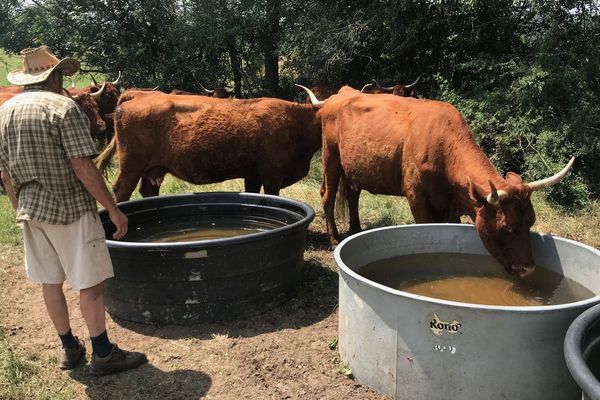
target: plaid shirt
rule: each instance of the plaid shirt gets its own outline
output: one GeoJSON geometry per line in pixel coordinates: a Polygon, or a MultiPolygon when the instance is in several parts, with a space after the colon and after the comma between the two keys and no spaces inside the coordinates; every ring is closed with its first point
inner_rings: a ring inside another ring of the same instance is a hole
{"type": "Polygon", "coordinates": [[[17,221],[32,220],[53,224],[67,224],[72,223],[88,211],[97,211],[96,202],[76,176],[70,164],[70,159],[93,156],[98,153],[90,134],[89,121],[77,104],[71,99],[53,92],[40,85],[25,86],[24,92],[4,103],[0,109],[0,170],[10,174],[18,201],[17,214],[17,221]]]}

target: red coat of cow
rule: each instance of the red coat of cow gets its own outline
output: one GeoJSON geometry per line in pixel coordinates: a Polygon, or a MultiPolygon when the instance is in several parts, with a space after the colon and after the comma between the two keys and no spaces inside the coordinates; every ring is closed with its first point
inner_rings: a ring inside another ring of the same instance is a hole
{"type": "Polygon", "coordinates": [[[106,125],[106,129],[102,134],[97,136],[96,138],[99,142],[104,143],[110,141],[114,133],[113,113],[117,105],[118,100],[121,93],[119,84],[121,77],[120,71],[118,78],[112,82],[107,81],[100,85],[95,82],[91,85],[81,88],[73,87],[67,90],[73,97],[77,97],[81,95],[90,95],[95,97],[96,108],[98,113],[106,125]]]}
{"type": "Polygon", "coordinates": [[[117,179],[113,186],[117,202],[129,199],[139,180],[143,178],[141,192],[143,196],[157,194],[164,174],[168,172],[183,180],[196,184],[214,183],[234,178],[244,178],[246,192],[259,192],[262,185],[267,194],[278,194],[280,189],[293,184],[308,174],[311,157],[321,147],[321,128],[317,107],[269,98],[242,100],[217,99],[200,96],[170,95],[156,92],[126,92],[121,96],[116,113],[115,137],[98,159],[97,163],[101,170],[105,169],[112,155],[116,152],[119,167],[117,179]],[[154,191],[150,190],[148,185],[153,185],[154,191]]]}
{"type": "MultiPolygon", "coordinates": [[[[99,114],[98,111],[96,102],[93,96],[86,94],[76,96],[71,96],[88,118],[90,123],[90,132],[93,138],[103,135],[103,134],[106,129],[106,124],[99,114]]],[[[21,92],[14,91],[14,93],[6,92],[0,92],[0,106],[5,102],[17,95],[21,92]]],[[[22,93],[22,88],[18,86],[21,90],[22,93]]]]}
{"type": "Polygon", "coordinates": [[[443,102],[384,95],[367,95],[345,86],[339,93],[323,103],[320,113],[323,127],[323,174],[322,200],[327,226],[327,233],[332,247],[338,243],[339,235],[334,218],[334,206],[339,184],[344,188],[349,209],[350,232],[360,231],[358,204],[360,190],[366,190],[375,194],[399,195],[406,196],[416,223],[447,222],[459,222],[461,214],[470,216],[486,248],[510,272],[523,276],[532,272],[534,268],[529,232],[536,219],[530,199],[532,191],[554,184],[564,177],[573,163],[573,158],[564,169],[553,177],[530,183],[523,183],[519,175],[511,172],[502,177],[476,143],[462,115],[451,105],[443,102]]]}

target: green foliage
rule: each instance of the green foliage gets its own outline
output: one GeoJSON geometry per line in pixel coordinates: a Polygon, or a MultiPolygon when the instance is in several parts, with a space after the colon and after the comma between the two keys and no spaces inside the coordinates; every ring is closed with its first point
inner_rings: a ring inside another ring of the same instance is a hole
{"type": "Polygon", "coordinates": [[[551,189],[551,198],[564,205],[579,207],[600,194],[600,45],[600,5],[594,0],[576,2],[527,0],[516,2],[505,0],[451,0],[424,2],[378,0],[373,2],[297,0],[147,0],[38,0],[34,2],[4,1],[0,7],[0,47],[13,52],[45,42],[61,56],[74,55],[84,61],[86,68],[113,76],[123,70],[125,86],[191,89],[240,83],[243,96],[280,95],[290,98],[300,97],[292,83],[338,87],[346,83],[358,88],[374,79],[385,85],[412,82],[419,74],[425,74],[417,89],[423,96],[448,101],[463,112],[483,150],[502,172],[517,171],[530,181],[556,172],[572,155],[577,157],[573,175],[562,184],[551,189]]]}
{"type": "Polygon", "coordinates": [[[22,242],[22,234],[20,229],[16,226],[15,219],[15,211],[10,203],[8,196],[4,194],[0,194],[0,244],[20,245],[22,242]]]}

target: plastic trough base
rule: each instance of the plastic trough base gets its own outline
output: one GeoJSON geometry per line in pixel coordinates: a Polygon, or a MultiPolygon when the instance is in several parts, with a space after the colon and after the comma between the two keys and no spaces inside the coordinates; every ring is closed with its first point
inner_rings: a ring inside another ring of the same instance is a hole
{"type": "Polygon", "coordinates": [[[181,304],[145,304],[122,300],[112,297],[106,297],[106,309],[110,315],[126,321],[154,325],[178,325],[185,326],[200,323],[226,321],[251,317],[268,311],[280,305],[295,296],[299,290],[296,284],[295,289],[284,292],[275,293],[271,296],[265,297],[264,293],[255,298],[233,299],[207,303],[181,304]]]}

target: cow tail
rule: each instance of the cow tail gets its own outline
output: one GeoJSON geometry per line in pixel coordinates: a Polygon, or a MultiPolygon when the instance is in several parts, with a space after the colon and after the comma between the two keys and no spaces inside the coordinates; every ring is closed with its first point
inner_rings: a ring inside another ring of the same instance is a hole
{"type": "Polygon", "coordinates": [[[339,178],[338,190],[336,195],[335,208],[335,214],[337,219],[345,221],[348,220],[348,215],[349,215],[347,199],[346,180],[343,174],[339,178]]]}
{"type": "Polygon", "coordinates": [[[108,173],[107,169],[110,164],[111,160],[115,153],[116,149],[116,133],[111,140],[99,156],[95,160],[95,164],[102,174],[106,177],[108,173]]]}

